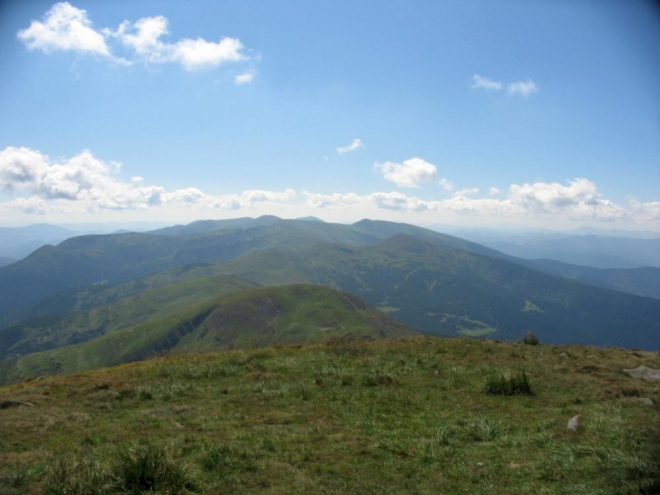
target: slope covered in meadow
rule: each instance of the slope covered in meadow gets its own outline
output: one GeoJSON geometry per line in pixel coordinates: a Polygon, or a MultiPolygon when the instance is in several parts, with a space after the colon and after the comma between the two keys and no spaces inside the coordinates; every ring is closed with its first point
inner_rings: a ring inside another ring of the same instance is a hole
{"type": "Polygon", "coordinates": [[[508,261],[436,245],[407,235],[398,235],[371,246],[357,247],[326,245],[295,254],[265,252],[224,263],[225,272],[261,284],[290,283],[292,279],[304,278],[309,282],[326,285],[359,295],[374,306],[381,308],[413,329],[432,334],[482,336],[504,340],[518,340],[528,329],[537,332],[542,340],[557,343],[577,343],[641,348],[655,350],[660,348],[660,301],[585,285],[530,269],[508,261]]]}
{"type": "Polygon", "coordinates": [[[574,346],[533,346],[467,339],[441,339],[425,337],[365,342],[335,341],[326,344],[169,356],[76,375],[27,381],[0,388],[0,492],[7,495],[29,495],[47,493],[152,493],[217,493],[304,494],[461,493],[499,495],[547,493],[617,495],[654,494],[660,491],[658,385],[629,377],[622,370],[642,365],[660,369],[658,353],[574,346]],[[533,394],[504,395],[488,393],[488,385],[518,377],[524,370],[533,394]],[[578,431],[567,430],[568,419],[580,414],[578,431]]]}
{"type": "Polygon", "coordinates": [[[319,341],[332,337],[379,338],[416,335],[416,333],[382,312],[370,307],[358,297],[322,286],[304,285],[285,286],[244,290],[205,301],[164,317],[157,317],[140,324],[113,331],[82,343],[29,354],[0,361],[0,383],[6,383],[37,375],[73,372],[145,359],[161,353],[257,347],[319,341]]]}

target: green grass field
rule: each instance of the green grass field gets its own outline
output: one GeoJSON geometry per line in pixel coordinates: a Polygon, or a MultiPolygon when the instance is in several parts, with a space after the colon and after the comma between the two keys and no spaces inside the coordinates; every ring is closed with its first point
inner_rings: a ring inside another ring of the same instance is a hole
{"type": "Polygon", "coordinates": [[[659,353],[585,347],[510,344],[466,339],[417,338],[363,342],[337,338],[323,344],[200,354],[181,354],[75,375],[30,380],[0,388],[0,494],[221,493],[325,493],[614,494],[657,493],[660,488],[660,392],[659,385],[629,378],[621,369],[644,365],[660,369],[659,353]],[[486,385],[524,375],[532,393],[488,393],[486,385]],[[567,430],[567,420],[579,413],[582,421],[577,433],[567,430]],[[34,404],[14,406],[8,400],[34,404]]]}

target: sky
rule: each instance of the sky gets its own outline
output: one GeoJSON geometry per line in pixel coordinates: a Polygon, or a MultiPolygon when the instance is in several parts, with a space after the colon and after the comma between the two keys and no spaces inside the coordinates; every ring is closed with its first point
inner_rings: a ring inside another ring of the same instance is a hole
{"type": "Polygon", "coordinates": [[[50,223],[155,221],[169,223],[273,214],[286,218],[313,216],[332,222],[353,222],[365,218],[434,225],[571,229],[579,226],[660,231],[660,8],[655,2],[636,0],[406,0],[338,0],[323,3],[298,0],[154,1],[102,0],[61,2],[7,0],[0,4],[0,226],[50,223]]]}

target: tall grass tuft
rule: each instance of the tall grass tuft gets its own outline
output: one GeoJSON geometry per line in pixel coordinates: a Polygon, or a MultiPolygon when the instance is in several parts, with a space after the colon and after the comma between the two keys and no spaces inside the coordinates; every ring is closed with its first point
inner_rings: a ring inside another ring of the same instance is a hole
{"type": "Polygon", "coordinates": [[[122,493],[137,494],[145,492],[152,492],[167,493],[173,495],[185,493],[196,488],[188,466],[173,457],[171,450],[152,444],[145,444],[126,448],[119,452],[114,472],[117,479],[118,490],[122,493]]]}
{"type": "Polygon", "coordinates": [[[489,394],[500,395],[534,395],[533,391],[526,372],[522,370],[513,375],[499,374],[494,374],[488,377],[484,387],[484,391],[489,394]]]}

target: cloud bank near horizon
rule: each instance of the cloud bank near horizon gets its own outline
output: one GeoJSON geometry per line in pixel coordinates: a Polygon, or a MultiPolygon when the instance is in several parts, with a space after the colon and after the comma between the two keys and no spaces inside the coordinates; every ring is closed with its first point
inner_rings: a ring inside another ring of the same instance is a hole
{"type": "MultiPolygon", "coordinates": [[[[121,178],[121,163],[99,160],[87,149],[68,159],[55,161],[38,151],[23,147],[8,147],[0,152],[0,188],[10,200],[0,203],[0,212],[8,215],[19,213],[31,216],[52,214],[91,215],[103,212],[130,212],[187,211],[199,214],[226,211],[269,209],[312,214],[331,212],[351,218],[390,213],[404,213],[414,215],[421,221],[437,220],[446,217],[489,220],[506,220],[526,222],[549,221],[573,221],[603,223],[621,223],[655,229],[660,228],[660,201],[642,202],[633,199],[623,207],[604,197],[593,182],[585,178],[575,178],[563,184],[556,182],[542,182],[511,184],[506,192],[490,187],[486,196],[480,197],[478,188],[463,188],[444,198],[429,200],[398,191],[381,191],[365,194],[350,192],[321,193],[303,190],[299,192],[291,188],[282,191],[248,190],[239,193],[219,195],[209,194],[193,186],[169,191],[158,185],[146,185],[140,176],[125,180],[121,178]]],[[[376,166],[386,179],[403,188],[414,187],[426,182],[443,187],[435,189],[439,195],[447,195],[453,188],[446,187],[447,179],[437,180],[437,167],[416,156],[399,164],[391,162],[376,166]]]]}

